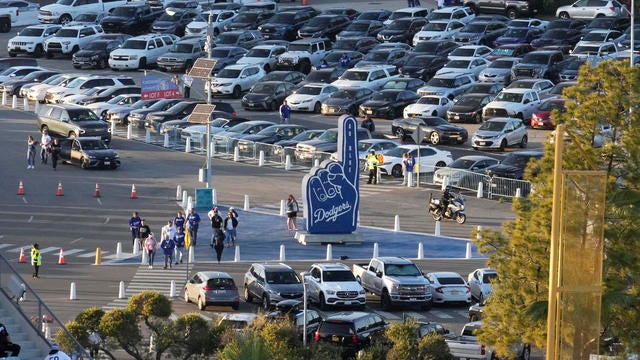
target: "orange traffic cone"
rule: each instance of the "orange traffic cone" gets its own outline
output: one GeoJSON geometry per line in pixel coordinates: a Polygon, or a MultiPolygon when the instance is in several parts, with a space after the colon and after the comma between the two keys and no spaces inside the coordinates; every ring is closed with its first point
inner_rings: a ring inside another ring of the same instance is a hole
{"type": "Polygon", "coordinates": [[[26,263],[26,260],[24,252],[24,247],[21,247],[19,259],[19,263],[26,263]]]}
{"type": "Polygon", "coordinates": [[[135,184],[132,184],[131,191],[131,193],[130,198],[133,199],[137,199],[136,188],[135,189],[135,184]]]}
{"type": "Polygon", "coordinates": [[[22,180],[21,181],[20,179],[19,184],[17,195],[24,195],[24,188],[22,180]]]}
{"type": "Polygon", "coordinates": [[[63,249],[61,248],[60,250],[58,264],[60,265],[64,265],[66,264],[64,258],[63,249]]]}
{"type": "Polygon", "coordinates": [[[94,197],[98,197],[102,196],[100,194],[100,190],[99,183],[96,183],[94,195],[94,197]]]}
{"type": "Polygon", "coordinates": [[[59,196],[63,196],[64,194],[63,195],[62,183],[60,180],[58,183],[57,194],[55,195],[59,196]]]}

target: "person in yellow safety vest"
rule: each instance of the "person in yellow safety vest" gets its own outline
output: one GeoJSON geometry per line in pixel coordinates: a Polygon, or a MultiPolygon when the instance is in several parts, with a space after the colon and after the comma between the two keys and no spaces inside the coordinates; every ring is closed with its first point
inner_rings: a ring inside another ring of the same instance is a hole
{"type": "Polygon", "coordinates": [[[39,273],[39,267],[41,266],[42,262],[41,254],[39,250],[39,245],[40,244],[36,243],[32,245],[31,254],[31,264],[34,268],[33,277],[35,278],[39,278],[38,271],[39,273]]]}
{"type": "Polygon", "coordinates": [[[376,156],[375,151],[371,150],[370,154],[367,157],[367,164],[369,171],[369,178],[367,184],[372,184],[373,180],[373,184],[377,184],[377,168],[379,163],[377,155],[376,156]]]}

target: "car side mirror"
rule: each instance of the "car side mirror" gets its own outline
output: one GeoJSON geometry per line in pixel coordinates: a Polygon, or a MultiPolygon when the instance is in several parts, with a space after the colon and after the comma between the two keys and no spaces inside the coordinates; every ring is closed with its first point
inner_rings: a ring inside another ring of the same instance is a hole
{"type": "Polygon", "coordinates": [[[527,104],[531,101],[529,99],[525,99],[523,102],[525,104],[527,104]]]}
{"type": "Polygon", "coordinates": [[[376,274],[377,277],[382,278],[382,272],[381,271],[377,271],[376,274]]]}
{"type": "Polygon", "coordinates": [[[62,117],[61,120],[63,122],[69,122],[69,118],[67,117],[62,117]]]}

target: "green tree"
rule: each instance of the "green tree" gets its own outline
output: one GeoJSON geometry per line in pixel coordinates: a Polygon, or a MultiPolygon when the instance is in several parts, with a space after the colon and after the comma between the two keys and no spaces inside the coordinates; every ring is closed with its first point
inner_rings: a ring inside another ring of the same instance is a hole
{"type": "Polygon", "coordinates": [[[224,347],[218,354],[218,360],[273,360],[270,356],[269,351],[263,340],[257,333],[250,332],[245,336],[238,336],[224,347]]]}
{"type": "Polygon", "coordinates": [[[422,360],[454,360],[454,358],[451,354],[443,336],[435,333],[425,335],[419,342],[418,347],[418,358],[422,360]]]}
{"type": "Polygon", "coordinates": [[[196,313],[189,313],[180,317],[171,324],[171,326],[167,327],[168,333],[167,335],[175,338],[173,345],[170,349],[170,353],[176,358],[185,359],[189,359],[193,356],[208,356],[214,353],[219,344],[220,338],[219,332],[211,326],[211,322],[204,319],[196,313]]]}
{"type": "Polygon", "coordinates": [[[385,332],[385,337],[389,339],[393,344],[393,345],[386,357],[389,360],[408,360],[415,359],[418,348],[418,340],[417,336],[418,332],[418,323],[414,320],[410,319],[402,323],[392,323],[385,332]]]}
{"type": "MultiPolygon", "coordinates": [[[[100,307],[93,307],[84,310],[77,315],[74,321],[69,322],[65,325],[69,331],[78,342],[94,356],[100,351],[112,359],[116,359],[112,351],[114,347],[113,343],[104,340],[104,335],[100,330],[100,322],[105,313],[100,307]],[[96,343],[91,340],[93,336],[97,336],[101,341],[96,343]]],[[[60,346],[63,351],[71,353],[77,344],[69,337],[65,331],[61,329],[56,335],[56,341],[60,346]]]]}
{"type": "Polygon", "coordinates": [[[147,359],[146,352],[141,345],[143,337],[138,324],[138,319],[136,314],[130,311],[121,309],[114,309],[109,311],[101,318],[100,325],[100,330],[105,336],[109,340],[113,341],[116,345],[137,360],[147,359]]]}
{"type": "MultiPolygon", "coordinates": [[[[564,124],[568,139],[562,161],[563,169],[580,170],[604,170],[609,177],[606,197],[604,287],[602,323],[605,336],[616,336],[623,340],[631,352],[640,351],[640,330],[637,325],[640,321],[640,287],[640,255],[637,250],[640,244],[638,218],[640,206],[638,188],[640,184],[640,110],[638,106],[640,98],[640,74],[637,68],[630,69],[627,61],[603,61],[595,67],[582,66],[577,86],[565,90],[567,111],[563,113],[553,112],[553,118],[564,124]],[[603,147],[593,147],[595,139],[601,135],[601,123],[611,124],[614,129],[603,147]]],[[[480,251],[489,257],[488,264],[501,274],[493,295],[488,299],[483,316],[485,325],[479,341],[496,347],[499,354],[508,354],[510,346],[522,340],[540,347],[546,345],[546,304],[548,293],[548,278],[552,196],[552,173],[554,153],[553,144],[546,143],[544,158],[529,165],[524,177],[532,183],[534,191],[526,198],[514,200],[515,220],[504,223],[502,232],[484,230],[477,242],[480,251]]]]}

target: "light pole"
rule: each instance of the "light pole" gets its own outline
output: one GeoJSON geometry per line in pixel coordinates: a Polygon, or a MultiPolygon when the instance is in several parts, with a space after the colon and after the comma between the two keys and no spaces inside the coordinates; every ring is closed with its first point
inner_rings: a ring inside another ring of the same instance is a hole
{"type": "Polygon", "coordinates": [[[310,273],[304,271],[299,274],[302,278],[303,290],[303,346],[306,352],[307,342],[307,295],[306,280],[306,276],[310,273]]]}
{"type": "MultiPolygon", "coordinates": [[[[206,148],[206,188],[211,188],[211,155],[210,120],[210,116],[206,122],[206,137],[207,141],[206,148]]],[[[211,60],[212,46],[212,32],[211,25],[212,21],[213,11],[209,12],[207,27],[207,37],[206,42],[207,58],[211,60]]],[[[211,75],[210,73],[205,82],[207,97],[207,104],[211,104],[211,75]]]]}

